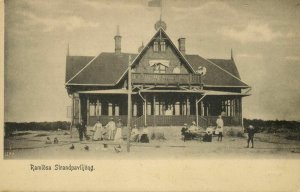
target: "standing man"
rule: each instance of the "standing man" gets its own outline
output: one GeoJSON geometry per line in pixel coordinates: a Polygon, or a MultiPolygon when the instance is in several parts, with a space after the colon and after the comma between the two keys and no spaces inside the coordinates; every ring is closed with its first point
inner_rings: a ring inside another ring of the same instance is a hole
{"type": "Polygon", "coordinates": [[[254,143],[253,139],[254,141],[255,128],[251,125],[249,125],[248,132],[247,149],[248,147],[249,149],[249,144],[251,140],[252,148],[254,148],[254,143]]]}
{"type": "Polygon", "coordinates": [[[89,140],[90,139],[88,135],[87,134],[87,130],[86,125],[83,119],[82,121],[81,119],[80,123],[78,123],[76,127],[77,127],[79,134],[79,138],[81,142],[83,139],[83,135],[85,136],[86,140],[89,140]]]}
{"type": "Polygon", "coordinates": [[[224,123],[221,115],[219,115],[217,121],[216,120],[218,135],[218,141],[222,141],[223,133],[223,129],[224,123]]]}

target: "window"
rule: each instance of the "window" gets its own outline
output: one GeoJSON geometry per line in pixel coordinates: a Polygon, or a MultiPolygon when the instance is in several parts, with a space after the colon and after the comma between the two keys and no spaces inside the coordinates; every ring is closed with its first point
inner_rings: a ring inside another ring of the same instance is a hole
{"type": "Polygon", "coordinates": [[[166,66],[163,65],[159,63],[157,64],[155,64],[154,67],[154,73],[166,73],[166,66]]]}
{"type": "Polygon", "coordinates": [[[154,43],[153,50],[154,48],[154,52],[158,52],[159,51],[158,46],[158,42],[156,40],[154,43]]]}
{"type": "Polygon", "coordinates": [[[159,41],[161,42],[155,41],[153,47],[154,52],[165,52],[166,50],[166,45],[165,41],[159,41]]]}
{"type": "Polygon", "coordinates": [[[89,104],[89,115],[92,116],[96,116],[96,103],[93,101],[92,100],[89,104]]]}
{"type": "Polygon", "coordinates": [[[160,44],[161,52],[165,52],[166,48],[166,45],[164,41],[161,41],[160,44]]]}

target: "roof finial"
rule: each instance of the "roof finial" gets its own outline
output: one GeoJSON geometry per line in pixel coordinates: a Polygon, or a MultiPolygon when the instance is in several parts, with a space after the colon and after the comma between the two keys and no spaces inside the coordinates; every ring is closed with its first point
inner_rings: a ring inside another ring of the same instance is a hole
{"type": "Polygon", "coordinates": [[[119,25],[117,25],[117,32],[116,36],[120,36],[120,32],[119,25]]]}
{"type": "Polygon", "coordinates": [[[231,47],[231,60],[233,60],[233,49],[231,47]]]}
{"type": "Polygon", "coordinates": [[[69,42],[67,45],[67,56],[69,56],[69,42]]]}

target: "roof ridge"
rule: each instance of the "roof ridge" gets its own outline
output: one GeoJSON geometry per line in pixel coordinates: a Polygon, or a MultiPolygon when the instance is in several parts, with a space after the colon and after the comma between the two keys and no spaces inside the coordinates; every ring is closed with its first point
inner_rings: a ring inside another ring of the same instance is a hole
{"type": "Polygon", "coordinates": [[[225,72],[236,79],[245,84],[249,86],[248,84],[243,81],[242,80],[231,73],[219,66],[213,62],[200,56],[200,55],[197,56],[207,61],[211,64],[215,66],[221,70],[225,72]]]}
{"type": "Polygon", "coordinates": [[[96,56],[87,64],[80,70],[71,78],[68,80],[69,81],[64,84],[68,84],[70,82],[77,76],[88,66],[97,58],[103,53],[101,53],[96,56]]]}

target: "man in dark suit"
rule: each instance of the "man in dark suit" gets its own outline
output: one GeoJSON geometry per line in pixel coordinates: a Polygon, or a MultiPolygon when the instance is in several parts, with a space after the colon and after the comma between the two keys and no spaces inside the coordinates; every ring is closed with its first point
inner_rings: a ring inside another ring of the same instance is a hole
{"type": "Polygon", "coordinates": [[[254,140],[253,142],[254,138],[254,135],[256,131],[254,127],[251,125],[249,125],[249,127],[247,131],[248,131],[248,137],[247,144],[247,148],[249,148],[249,144],[251,140],[252,148],[254,148],[254,140]]]}
{"type": "Polygon", "coordinates": [[[81,142],[83,139],[83,135],[85,136],[86,140],[89,140],[90,139],[88,135],[87,134],[87,130],[86,125],[83,119],[82,121],[81,119],[80,123],[78,123],[76,127],[77,127],[79,134],[79,138],[81,142]]]}

